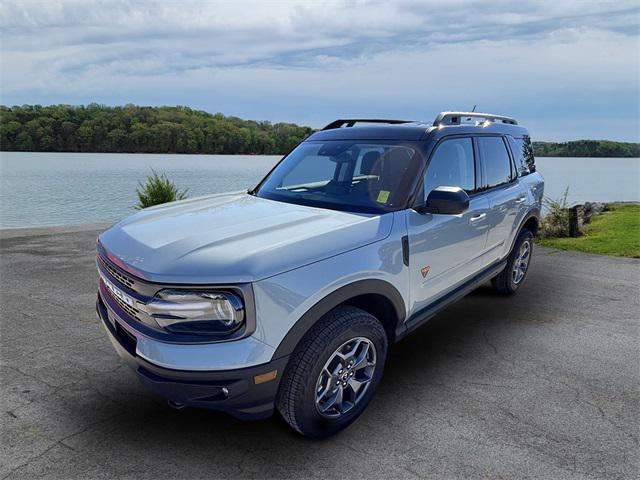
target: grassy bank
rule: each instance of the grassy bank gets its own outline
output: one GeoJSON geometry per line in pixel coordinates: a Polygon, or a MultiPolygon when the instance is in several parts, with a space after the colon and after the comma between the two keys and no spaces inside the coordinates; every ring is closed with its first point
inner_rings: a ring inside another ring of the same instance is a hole
{"type": "Polygon", "coordinates": [[[565,250],[575,250],[590,253],[606,255],[640,258],[640,204],[611,204],[611,211],[605,212],[594,217],[589,225],[585,226],[584,235],[576,238],[554,238],[544,239],[539,242],[544,246],[565,250]]]}

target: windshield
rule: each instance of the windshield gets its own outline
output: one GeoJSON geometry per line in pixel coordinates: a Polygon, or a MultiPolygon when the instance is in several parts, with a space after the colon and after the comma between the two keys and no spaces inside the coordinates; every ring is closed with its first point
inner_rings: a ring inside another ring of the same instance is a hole
{"type": "Polygon", "coordinates": [[[327,141],[323,142],[303,142],[292,152],[265,178],[256,191],[256,196],[280,201],[347,211],[378,213],[394,210],[404,206],[417,176],[420,156],[416,146],[391,142],[347,141],[327,141]]]}

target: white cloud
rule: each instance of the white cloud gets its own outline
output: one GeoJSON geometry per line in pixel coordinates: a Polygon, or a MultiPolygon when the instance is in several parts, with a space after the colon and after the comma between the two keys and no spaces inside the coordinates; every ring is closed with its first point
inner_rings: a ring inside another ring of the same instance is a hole
{"type": "Polygon", "coordinates": [[[549,1],[383,1],[167,2],[5,1],[0,6],[2,33],[1,103],[115,103],[180,104],[249,117],[306,122],[319,125],[335,116],[361,114],[430,118],[438,109],[474,105],[524,116],[546,137],[576,137],[587,131],[575,118],[596,120],[604,109],[623,123],[623,127],[599,136],[634,138],[638,137],[638,9],[633,1],[604,2],[598,1],[565,2],[549,1]]]}

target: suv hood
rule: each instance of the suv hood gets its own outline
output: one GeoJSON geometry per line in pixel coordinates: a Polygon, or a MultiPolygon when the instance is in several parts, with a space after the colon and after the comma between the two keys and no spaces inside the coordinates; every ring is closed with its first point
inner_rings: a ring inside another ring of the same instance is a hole
{"type": "Polygon", "coordinates": [[[375,215],[350,213],[285,203],[259,198],[243,192],[202,197],[162,205],[143,210],[113,226],[98,237],[100,247],[111,260],[134,275],[153,282],[187,284],[239,283],[256,281],[384,239],[390,234],[394,214],[375,215]]]}

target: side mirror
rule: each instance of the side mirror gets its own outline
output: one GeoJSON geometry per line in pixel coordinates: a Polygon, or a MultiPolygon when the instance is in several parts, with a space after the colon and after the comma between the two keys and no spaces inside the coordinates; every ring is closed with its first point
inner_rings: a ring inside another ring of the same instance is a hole
{"type": "Polygon", "coordinates": [[[425,203],[413,208],[419,213],[426,213],[454,215],[464,213],[469,207],[469,197],[465,191],[459,187],[439,186],[430,192],[425,203]]]}

